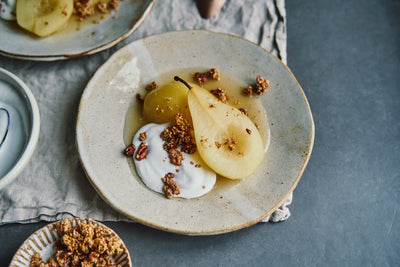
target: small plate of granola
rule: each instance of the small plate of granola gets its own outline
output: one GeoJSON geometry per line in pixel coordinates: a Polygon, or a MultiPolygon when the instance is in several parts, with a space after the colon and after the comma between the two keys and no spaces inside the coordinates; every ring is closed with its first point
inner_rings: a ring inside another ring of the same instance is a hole
{"type": "Polygon", "coordinates": [[[84,90],[79,107],[76,131],[76,142],[82,165],[89,180],[101,196],[115,209],[133,220],[158,229],[188,235],[206,235],[224,233],[248,227],[268,217],[285,201],[297,185],[310,157],[314,139],[314,125],[309,105],[302,89],[291,72],[281,61],[259,46],[239,37],[202,30],[187,30],[151,36],[134,42],[116,52],[93,76],[84,90]]]}
{"type": "Polygon", "coordinates": [[[71,218],[51,223],[40,229],[34,233],[23,243],[14,256],[9,266],[13,267],[32,266],[108,266],[131,267],[132,264],[129,252],[125,245],[118,235],[112,230],[103,224],[91,219],[71,218]]]}
{"type": "Polygon", "coordinates": [[[130,0],[119,1],[115,0],[100,1],[96,0],[58,0],[54,1],[20,0],[17,5],[15,1],[5,1],[4,5],[13,3],[17,11],[12,11],[10,17],[0,16],[0,31],[2,38],[0,45],[0,54],[6,56],[15,58],[42,61],[62,60],[97,53],[113,46],[130,36],[144,20],[153,7],[155,0],[146,0],[142,1],[130,0]],[[62,5],[74,5],[67,10],[64,8],[59,15],[61,17],[66,16],[68,10],[68,20],[59,22],[53,14],[48,14],[49,19],[41,23],[45,26],[40,26],[40,21],[27,21],[37,14],[41,14],[45,11],[56,9],[62,5]],[[18,9],[23,2],[27,7],[18,9]],[[54,25],[55,30],[47,30],[54,25]],[[47,7],[46,5],[56,5],[56,7],[47,7]],[[18,11],[21,15],[19,20],[18,11]]]}

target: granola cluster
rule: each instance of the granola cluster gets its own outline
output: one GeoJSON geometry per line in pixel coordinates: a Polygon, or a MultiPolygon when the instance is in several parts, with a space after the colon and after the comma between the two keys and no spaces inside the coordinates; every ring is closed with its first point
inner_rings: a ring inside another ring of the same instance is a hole
{"type": "Polygon", "coordinates": [[[224,103],[228,103],[228,98],[226,94],[226,90],[224,89],[219,88],[209,91],[215,96],[222,102],[224,103]]]}
{"type": "Polygon", "coordinates": [[[210,77],[214,80],[215,80],[219,81],[220,79],[220,73],[218,69],[214,68],[212,68],[208,73],[210,77]]]}
{"type": "Polygon", "coordinates": [[[200,72],[196,72],[194,75],[194,79],[200,86],[208,81],[209,77],[210,78],[214,80],[220,80],[220,73],[218,69],[214,68],[213,68],[206,72],[202,73],[200,72]]]}
{"type": "MultiPolygon", "coordinates": [[[[154,81],[150,83],[145,86],[145,90],[149,92],[157,88],[158,86],[157,82],[155,81],[154,81]]],[[[145,98],[142,94],[138,93],[137,92],[136,97],[137,101],[142,104],[143,103],[145,98]]]]}
{"type": "Polygon", "coordinates": [[[154,81],[150,83],[145,86],[145,90],[150,91],[151,91],[157,88],[158,86],[157,82],[155,81],[154,81]]]}
{"type": "Polygon", "coordinates": [[[143,142],[144,141],[147,139],[147,132],[143,132],[139,134],[139,140],[143,142]]]}
{"type": "Polygon", "coordinates": [[[257,95],[261,95],[266,91],[270,84],[270,81],[266,79],[259,75],[257,75],[256,82],[257,83],[253,86],[250,86],[250,85],[243,89],[243,94],[249,96],[251,96],[255,94],[257,95]]]}
{"type": "MultiPolygon", "coordinates": [[[[201,86],[207,82],[208,82],[209,78],[213,80],[219,81],[221,79],[219,70],[215,68],[211,68],[208,72],[200,73],[202,72],[196,72],[194,75],[193,79],[201,86]]],[[[228,103],[228,97],[225,89],[218,88],[210,91],[214,96],[216,96],[221,102],[225,103],[228,103]]],[[[215,106],[210,105],[211,108],[215,106]]]]}
{"type": "Polygon", "coordinates": [[[167,173],[164,178],[161,178],[161,179],[164,184],[163,191],[165,195],[168,199],[172,198],[173,195],[179,195],[180,193],[180,189],[173,178],[174,178],[174,174],[172,173],[167,173]]]}
{"type": "Polygon", "coordinates": [[[183,158],[182,154],[179,150],[172,148],[169,151],[169,155],[170,161],[173,165],[180,166],[182,163],[183,158]]]}
{"type": "Polygon", "coordinates": [[[78,16],[78,20],[82,21],[85,18],[89,17],[94,14],[95,14],[96,10],[97,10],[103,14],[105,14],[109,13],[111,9],[117,9],[117,8],[119,4],[119,0],[112,0],[107,3],[99,1],[93,8],[89,3],[89,0],[75,0],[74,3],[74,8],[73,13],[78,16]]]}
{"type": "Polygon", "coordinates": [[[190,154],[194,153],[196,150],[196,143],[194,137],[192,133],[192,127],[187,120],[183,115],[179,113],[175,115],[173,125],[167,128],[161,133],[161,137],[164,142],[163,149],[168,152],[172,149],[177,149],[180,145],[181,151],[190,154]]]}
{"type": "MultiPolygon", "coordinates": [[[[181,151],[187,153],[190,154],[194,153],[196,149],[196,145],[195,140],[192,134],[192,127],[184,117],[182,114],[176,114],[174,118],[174,124],[163,131],[160,136],[164,142],[163,147],[168,153],[171,164],[178,166],[182,164],[183,157],[181,151]],[[180,152],[178,149],[179,145],[181,148],[180,152]]],[[[169,200],[174,195],[180,195],[180,189],[173,178],[174,178],[174,173],[167,173],[164,178],[160,178],[164,184],[163,191],[165,195],[169,200]]]]}
{"type": "Polygon", "coordinates": [[[71,266],[91,267],[98,266],[110,266],[120,267],[120,265],[112,262],[111,257],[122,251],[121,243],[118,237],[114,236],[109,230],[99,225],[95,226],[90,222],[86,223],[82,223],[73,227],[69,219],[65,219],[55,224],[55,229],[59,236],[59,238],[55,244],[56,253],[45,262],[42,259],[39,253],[36,253],[32,256],[30,266],[35,267],[71,266]]]}

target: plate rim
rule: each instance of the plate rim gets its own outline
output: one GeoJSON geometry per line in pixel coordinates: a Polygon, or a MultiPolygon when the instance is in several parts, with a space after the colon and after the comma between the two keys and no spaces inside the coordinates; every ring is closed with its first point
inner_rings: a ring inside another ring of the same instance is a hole
{"type": "Polygon", "coordinates": [[[150,4],[146,7],[145,11],[140,16],[138,20],[121,35],[112,40],[85,51],[76,53],[60,53],[52,55],[32,55],[20,53],[15,53],[6,51],[0,49],[0,55],[8,57],[13,58],[24,60],[41,61],[48,61],[65,60],[85,56],[91,55],[108,49],[112,47],[121,42],[127,38],[140,26],[151,11],[154,6],[156,0],[151,0],[150,4]]]}
{"type": "MultiPolygon", "coordinates": [[[[78,130],[78,126],[80,122],[80,116],[86,95],[89,93],[86,88],[92,81],[96,75],[108,62],[108,60],[103,63],[95,72],[88,82],[83,92],[79,103],[76,124],[75,141],[79,156],[80,162],[86,176],[99,195],[115,210],[138,223],[140,223],[156,229],[179,234],[194,236],[209,235],[222,234],[246,228],[260,222],[269,216],[282,205],[294,190],[296,187],[302,176],[311,156],[314,144],[315,136],[315,124],[308,100],[301,86],[292,72],[286,64],[282,62],[279,58],[266,49],[254,42],[239,36],[228,33],[218,32],[205,29],[191,29],[187,30],[182,30],[172,31],[146,36],[135,41],[139,41],[154,37],[171,34],[179,32],[203,32],[231,37],[247,42],[260,48],[265,52],[269,54],[283,66],[296,84],[303,98],[302,99],[306,105],[308,114],[310,121],[310,138],[306,157],[302,166],[296,178],[286,193],[274,206],[263,215],[258,218],[248,221],[242,224],[213,231],[201,231],[179,230],[171,229],[166,226],[159,225],[145,220],[130,214],[115,205],[101,190],[95,183],[89,174],[87,169],[84,164],[79,146],[78,130]]],[[[122,49],[131,44],[130,43],[116,51],[109,59],[122,49]]]]}

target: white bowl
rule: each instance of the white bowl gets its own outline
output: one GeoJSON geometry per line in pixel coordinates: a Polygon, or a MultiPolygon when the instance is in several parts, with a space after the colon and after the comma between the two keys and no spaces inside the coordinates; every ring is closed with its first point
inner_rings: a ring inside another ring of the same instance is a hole
{"type": "MultiPolygon", "coordinates": [[[[7,70],[0,68],[0,108],[7,110],[9,115],[9,123],[8,132],[3,142],[0,147],[0,189],[12,181],[24,168],[32,156],[38,140],[40,128],[40,117],[38,105],[32,93],[26,84],[16,76],[7,70]]],[[[4,116],[1,118],[4,120],[4,116]]]]}

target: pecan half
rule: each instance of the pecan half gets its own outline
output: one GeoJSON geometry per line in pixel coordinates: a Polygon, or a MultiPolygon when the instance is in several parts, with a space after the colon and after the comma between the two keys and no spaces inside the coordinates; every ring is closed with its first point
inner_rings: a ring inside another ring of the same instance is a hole
{"type": "Polygon", "coordinates": [[[124,153],[127,157],[132,157],[134,154],[134,152],[136,148],[133,144],[129,145],[128,145],[125,150],[124,153]]]}
{"type": "Polygon", "coordinates": [[[139,145],[135,158],[135,159],[139,161],[144,159],[147,158],[148,150],[147,144],[146,146],[143,142],[139,145]]]}

